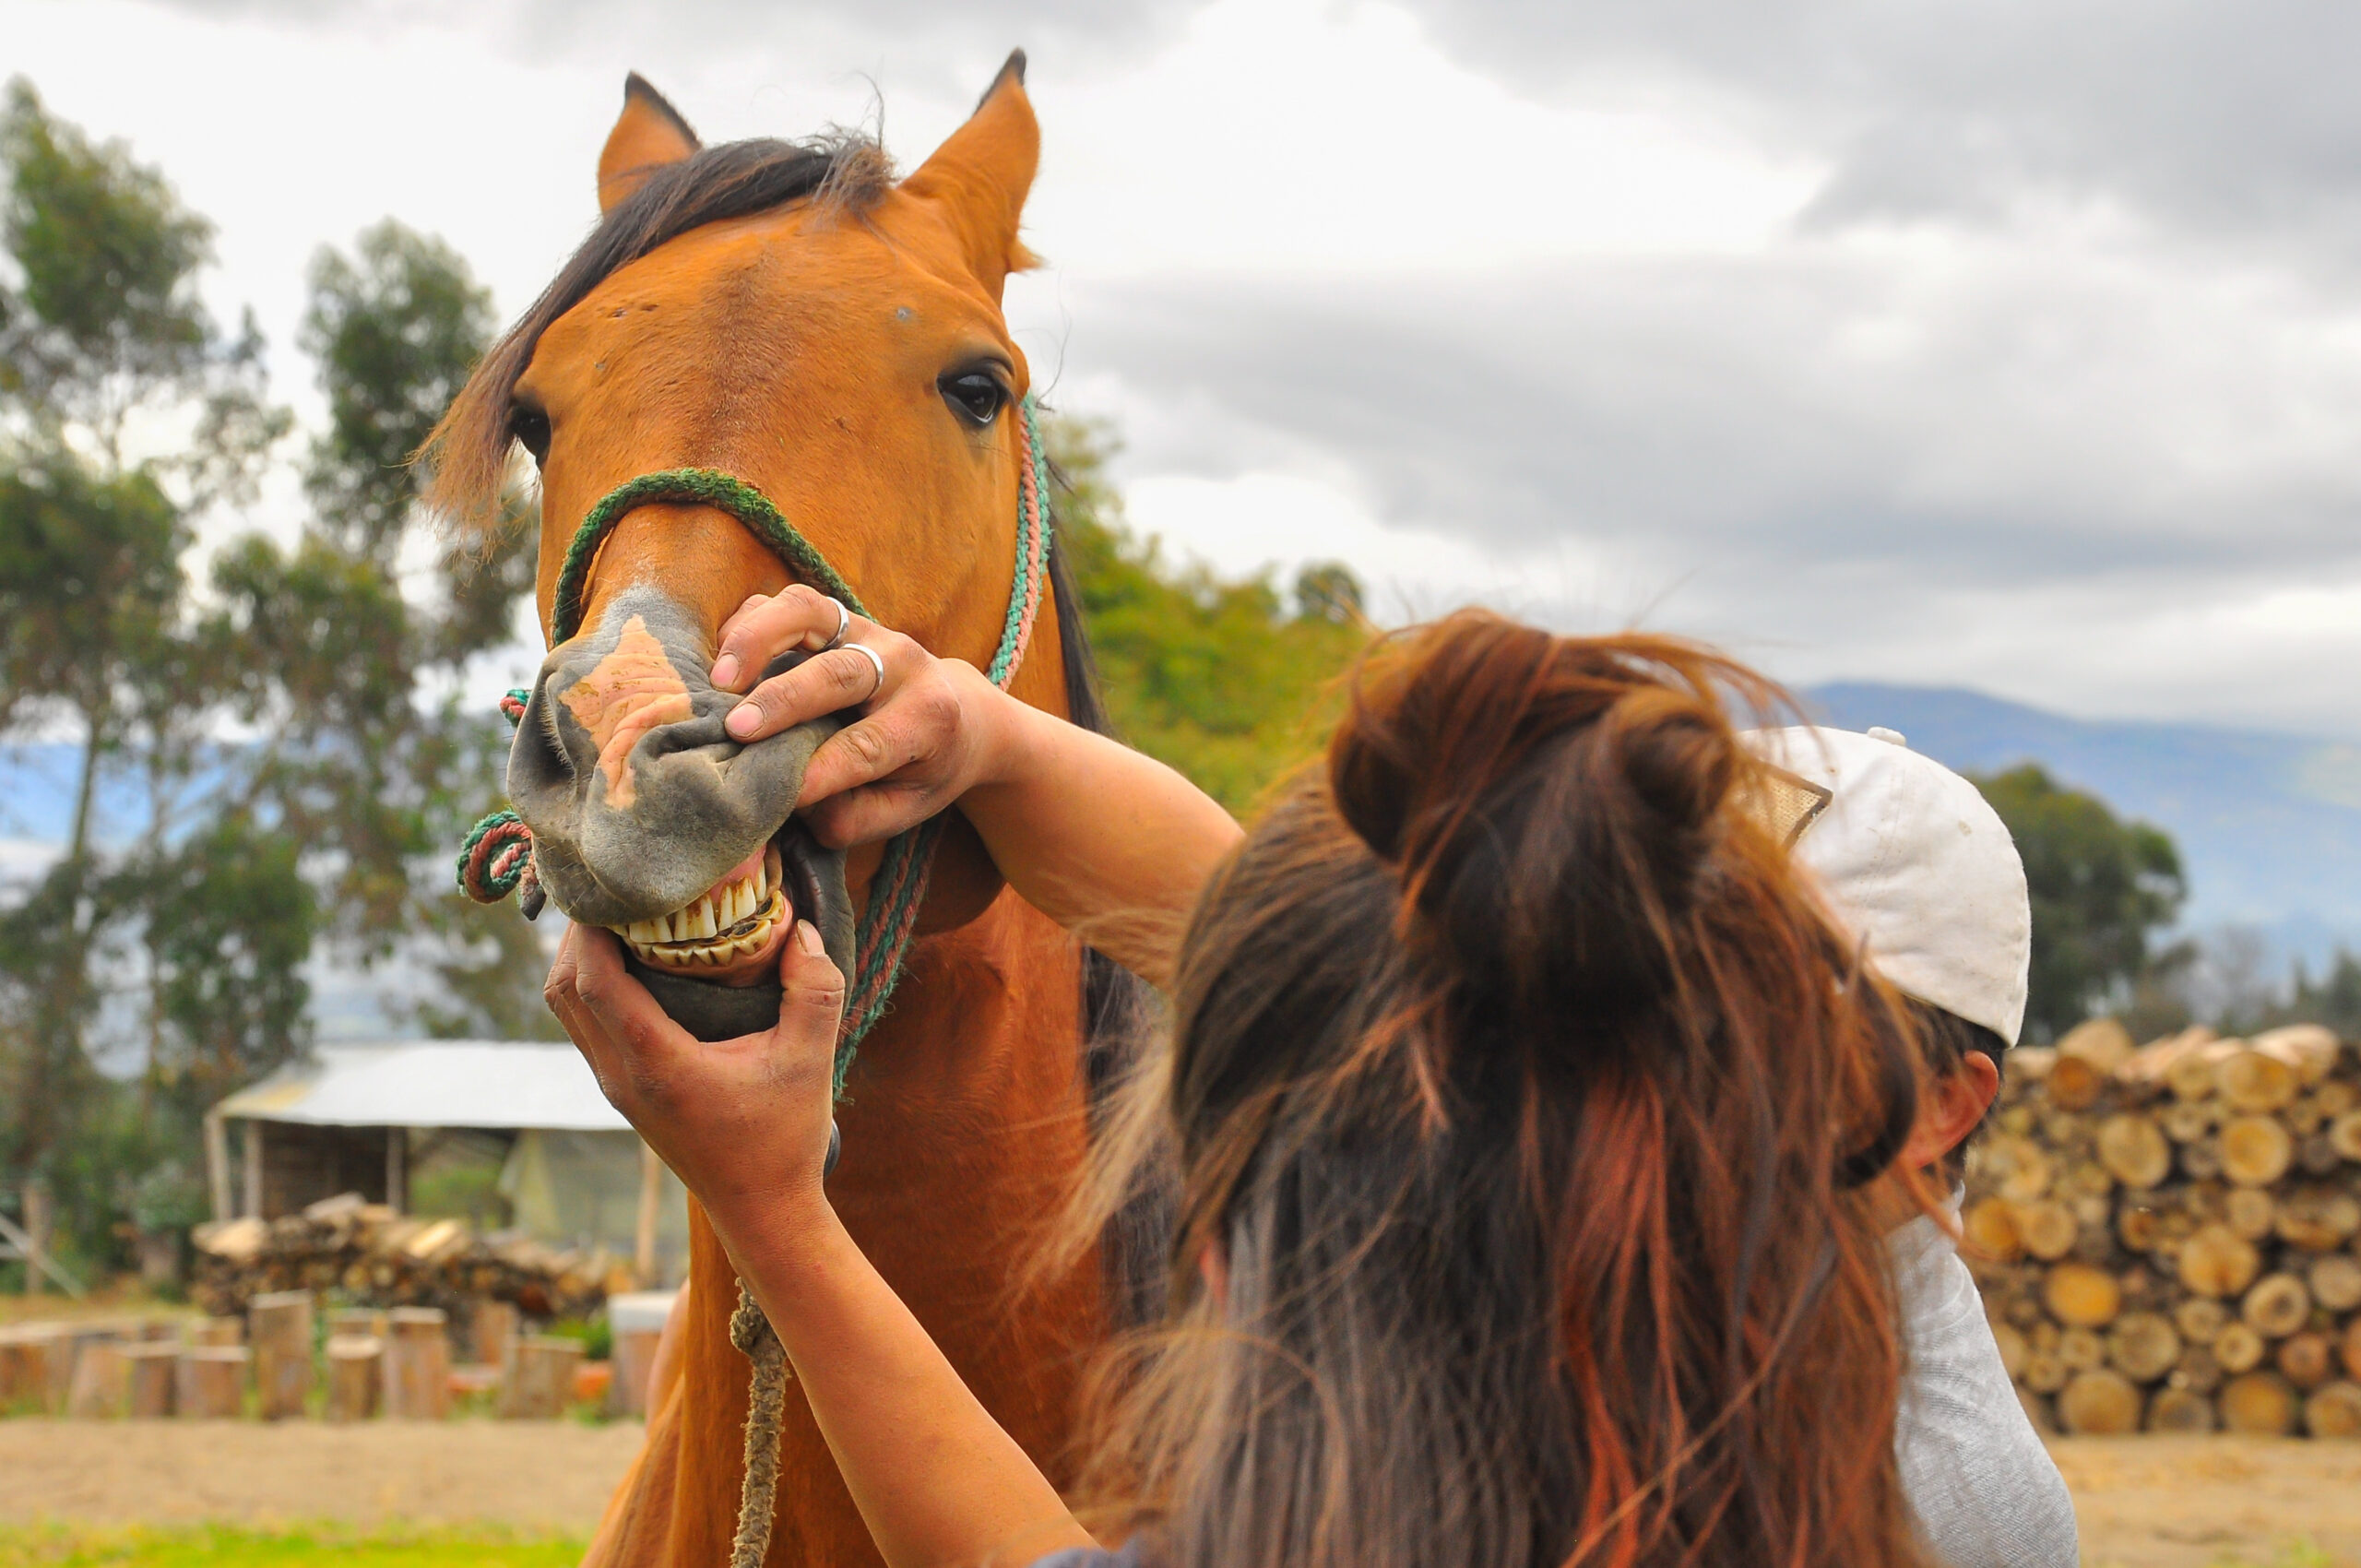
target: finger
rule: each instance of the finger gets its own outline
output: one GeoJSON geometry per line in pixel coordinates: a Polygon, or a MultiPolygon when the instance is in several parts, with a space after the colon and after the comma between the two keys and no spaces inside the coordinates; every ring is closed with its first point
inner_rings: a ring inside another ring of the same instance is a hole
{"type": "Polygon", "coordinates": [[[878,661],[850,647],[822,653],[753,688],[727,716],[726,728],[731,738],[747,743],[854,706],[887,700],[896,685],[925,657],[913,642],[872,630],[865,646],[876,651],[878,661]]]}
{"type": "Polygon", "coordinates": [[[842,849],[887,839],[937,814],[947,802],[939,789],[889,782],[860,787],[836,794],[807,810],[799,805],[798,812],[816,840],[829,849],[842,849]]]}
{"type": "Polygon", "coordinates": [[[914,681],[869,714],[825,741],[807,766],[799,801],[800,808],[860,787],[936,756],[955,739],[962,718],[957,695],[947,682],[914,681]]]}
{"type": "Polygon", "coordinates": [[[798,920],[791,940],[783,948],[780,960],[781,1001],[775,1036],[790,1049],[791,1059],[802,1063],[825,1063],[832,1067],[846,999],[844,977],[825,953],[824,942],[813,922],[798,920]]]}
{"type": "Polygon", "coordinates": [[[544,1001],[589,1065],[607,1097],[621,1109],[617,1095],[625,1089],[627,1080],[620,1075],[611,1043],[601,1026],[585,1011],[576,989],[578,977],[578,927],[568,927],[544,988],[544,1001]]]}
{"type": "Polygon", "coordinates": [[[647,990],[623,969],[620,940],[607,931],[578,928],[582,935],[577,949],[575,992],[587,1020],[602,1030],[618,1063],[635,1080],[642,1080],[671,1051],[694,1045],[685,1032],[666,1016],[647,990]]]}
{"type": "MultiPolygon", "coordinates": [[[[753,596],[720,628],[711,680],[718,689],[737,692],[775,658],[792,648],[820,649],[836,634],[840,619],[836,601],[806,585],[793,583],[776,596],[753,596]]],[[[845,635],[850,639],[868,628],[868,623],[853,617],[845,635]]]]}

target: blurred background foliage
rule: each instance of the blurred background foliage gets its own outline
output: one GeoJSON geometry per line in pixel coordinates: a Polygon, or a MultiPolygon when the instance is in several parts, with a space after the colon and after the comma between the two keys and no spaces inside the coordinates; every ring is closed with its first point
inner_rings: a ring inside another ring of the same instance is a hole
{"type": "Polygon", "coordinates": [[[1117,449],[1112,431],[1102,422],[1066,417],[1050,422],[1044,434],[1060,481],[1056,520],[1085,610],[1110,715],[1124,740],[1177,768],[1237,814],[1246,814],[1264,788],[1318,752],[1341,698],[1339,677],[1371,634],[1362,613],[1362,589],[1347,567],[1335,564],[1306,567],[1287,594],[1268,576],[1226,579],[1200,564],[1175,563],[1157,539],[1132,531],[1107,469],[1117,449]]]}

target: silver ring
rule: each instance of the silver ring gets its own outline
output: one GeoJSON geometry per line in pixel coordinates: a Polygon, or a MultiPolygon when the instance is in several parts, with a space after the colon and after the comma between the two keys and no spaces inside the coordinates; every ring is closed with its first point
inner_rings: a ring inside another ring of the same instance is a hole
{"type": "Polygon", "coordinates": [[[875,649],[868,645],[860,643],[848,643],[842,646],[848,650],[864,655],[873,665],[876,672],[876,680],[872,691],[852,706],[858,706],[872,700],[881,693],[885,681],[885,667],[882,655],[875,649]]]}
{"type": "Polygon", "coordinates": [[[850,612],[843,603],[831,596],[824,596],[831,605],[837,610],[839,618],[836,628],[819,651],[830,651],[844,645],[850,620],[850,612]]]}

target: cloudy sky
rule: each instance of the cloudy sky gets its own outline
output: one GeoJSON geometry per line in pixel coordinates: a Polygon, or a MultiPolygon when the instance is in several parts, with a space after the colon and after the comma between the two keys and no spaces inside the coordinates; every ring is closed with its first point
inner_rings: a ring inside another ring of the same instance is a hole
{"type": "Polygon", "coordinates": [[[2081,714],[2195,718],[2361,736],[2361,97],[2350,89],[2361,8],[2276,0],[1418,0],[1415,3],[673,0],[0,0],[0,68],[26,73],[58,111],[158,161],[219,229],[216,306],[254,305],[274,344],[278,391],[303,407],[311,370],[291,348],[309,254],[387,213],[450,239],[515,312],[586,231],[597,153],[631,67],[662,87],[709,141],[875,120],[906,168],[957,122],[1010,46],[1025,45],[1046,146],[1027,236],[1051,265],[1011,285],[1010,315],[1055,404],[1119,421],[1133,519],[1228,569],[1344,557],[1394,618],[1478,599],[1580,630],[1637,623],[1715,638],[1797,682],[1842,676],[1974,686],[2081,714]]]}

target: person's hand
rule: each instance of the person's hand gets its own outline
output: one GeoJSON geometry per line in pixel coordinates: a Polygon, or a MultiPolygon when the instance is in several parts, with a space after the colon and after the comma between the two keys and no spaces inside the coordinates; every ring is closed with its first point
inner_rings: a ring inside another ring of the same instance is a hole
{"type": "Polygon", "coordinates": [[[941,812],[980,778],[1000,731],[999,705],[1011,701],[964,661],[937,659],[913,640],[847,612],[843,642],[874,651],[878,661],[848,645],[822,651],[839,627],[836,601],[800,583],[775,596],[752,595],[721,627],[711,678],[717,688],[744,695],[725,721],[730,735],[742,742],[759,740],[820,717],[854,707],[860,716],[820,746],[807,769],[797,808],[823,843],[836,849],[889,837],[941,812]],[[753,685],[754,677],[778,655],[796,648],[814,653],[798,667],[753,685]]]}
{"type": "Polygon", "coordinates": [[[770,1031],[717,1042],[699,1042],[667,1016],[645,987],[624,971],[619,940],[608,931],[576,924],[569,928],[544,988],[545,1000],[592,1067],[603,1093],[704,1206],[726,1239],[750,1222],[769,1229],[827,1212],[822,1183],[831,1125],[833,1062],[845,995],[845,983],[809,921],[799,921],[779,958],[782,993],[778,1021],[770,1031]]]}

